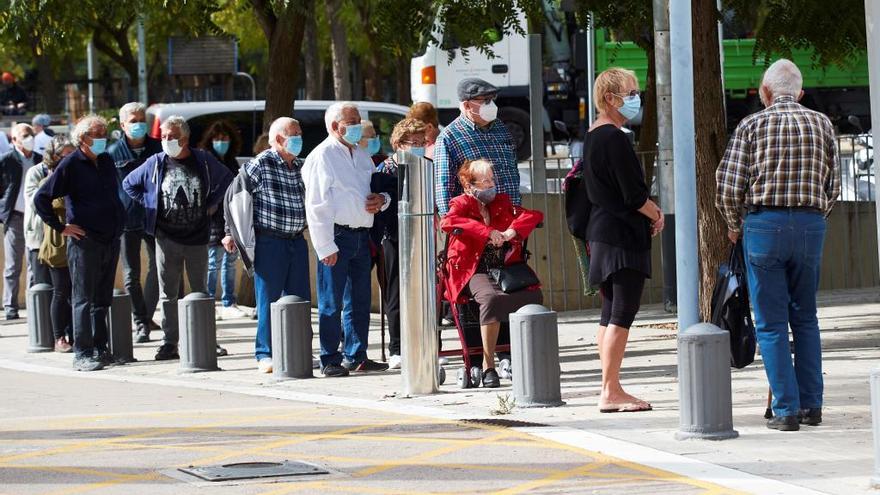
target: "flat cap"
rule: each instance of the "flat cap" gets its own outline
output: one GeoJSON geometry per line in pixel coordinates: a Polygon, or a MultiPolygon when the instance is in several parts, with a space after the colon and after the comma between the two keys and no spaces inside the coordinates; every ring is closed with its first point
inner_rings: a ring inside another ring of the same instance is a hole
{"type": "Polygon", "coordinates": [[[457,93],[460,101],[467,101],[479,97],[498,94],[498,88],[487,82],[479,78],[465,78],[458,83],[457,89],[457,93]]]}
{"type": "Polygon", "coordinates": [[[51,117],[47,114],[39,114],[34,116],[32,120],[32,125],[40,125],[44,127],[48,127],[51,123],[51,117]]]}

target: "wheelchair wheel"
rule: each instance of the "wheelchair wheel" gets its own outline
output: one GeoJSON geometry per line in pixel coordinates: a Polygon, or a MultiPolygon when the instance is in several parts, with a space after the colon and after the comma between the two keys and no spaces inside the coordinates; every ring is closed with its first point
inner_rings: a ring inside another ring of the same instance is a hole
{"type": "Polygon", "coordinates": [[[470,376],[471,386],[474,388],[478,388],[482,381],[482,369],[476,366],[472,366],[470,370],[470,376]]]}
{"type": "Polygon", "coordinates": [[[510,359],[505,359],[499,360],[498,369],[499,377],[505,379],[512,379],[512,365],[510,359]]]}
{"type": "Polygon", "coordinates": [[[444,368],[442,367],[438,367],[438,385],[443,385],[445,381],[446,377],[446,373],[444,368]]]}
{"type": "Polygon", "coordinates": [[[457,376],[457,382],[458,386],[462,389],[466,389],[470,388],[471,383],[470,382],[470,376],[466,367],[462,367],[458,369],[457,376]]]}

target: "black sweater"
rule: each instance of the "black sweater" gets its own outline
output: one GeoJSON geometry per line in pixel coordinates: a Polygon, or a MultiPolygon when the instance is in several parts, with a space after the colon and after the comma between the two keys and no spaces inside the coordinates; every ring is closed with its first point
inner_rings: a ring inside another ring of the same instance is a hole
{"type": "Polygon", "coordinates": [[[651,246],[650,220],[636,210],[643,206],[649,195],[644,173],[638,158],[625,134],[613,125],[608,124],[598,127],[587,133],[584,142],[584,183],[589,200],[593,205],[587,231],[587,240],[601,242],[633,251],[649,250],[651,246]]]}

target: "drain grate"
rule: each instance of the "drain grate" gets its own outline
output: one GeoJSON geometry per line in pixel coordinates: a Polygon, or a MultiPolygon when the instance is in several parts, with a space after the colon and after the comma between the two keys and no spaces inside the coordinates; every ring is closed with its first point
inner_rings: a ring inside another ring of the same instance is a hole
{"type": "Polygon", "coordinates": [[[463,423],[474,424],[478,424],[510,428],[517,427],[545,427],[549,425],[544,424],[517,420],[485,418],[486,419],[465,419],[460,421],[463,423]]]}
{"type": "Polygon", "coordinates": [[[281,462],[249,462],[210,466],[179,468],[180,471],[211,482],[265,478],[276,477],[305,476],[329,474],[329,472],[315,465],[298,461],[294,462],[288,461],[281,462]]]}

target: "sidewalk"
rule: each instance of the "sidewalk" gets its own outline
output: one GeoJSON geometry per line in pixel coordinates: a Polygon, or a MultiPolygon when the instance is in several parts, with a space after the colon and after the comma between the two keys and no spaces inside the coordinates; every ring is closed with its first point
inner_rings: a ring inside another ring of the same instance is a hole
{"type": "MultiPolygon", "coordinates": [[[[587,449],[662,470],[751,493],[807,493],[811,490],[837,494],[872,493],[867,486],[873,469],[873,457],[868,376],[880,357],[880,291],[874,289],[820,294],[820,325],[823,331],[826,402],[823,425],[789,433],[767,430],[763,416],[768,389],[760,360],[743,370],[733,370],[734,425],[741,437],[723,442],[677,441],[673,437],[678,427],[675,332],[673,319],[658,306],[644,307],[633,329],[621,377],[628,392],[652,402],[653,412],[630,414],[599,414],[597,408],[600,375],[594,342],[598,311],[571,312],[560,315],[559,337],[564,407],[549,409],[516,409],[502,419],[525,422],[517,429],[533,435],[587,449]]],[[[275,382],[270,375],[258,375],[252,353],[255,322],[250,320],[218,321],[219,341],[231,354],[220,359],[221,372],[178,376],[176,362],[151,361],[158,342],[134,346],[139,362],[88,375],[93,378],[137,383],[170,384],[196,389],[222,391],[444,419],[495,418],[489,411],[498,407],[498,397],[513,393],[507,380],[499,390],[459,389],[455,383],[456,359],[447,368],[447,380],[436,396],[401,398],[399,373],[353,376],[346,378],[275,382]]],[[[0,326],[0,368],[64,375],[71,374],[71,355],[25,353],[28,332],[24,321],[0,326]]],[[[379,359],[378,317],[373,317],[370,357],[379,359]]],[[[444,348],[453,348],[457,341],[453,330],[444,332],[444,348]]]]}

